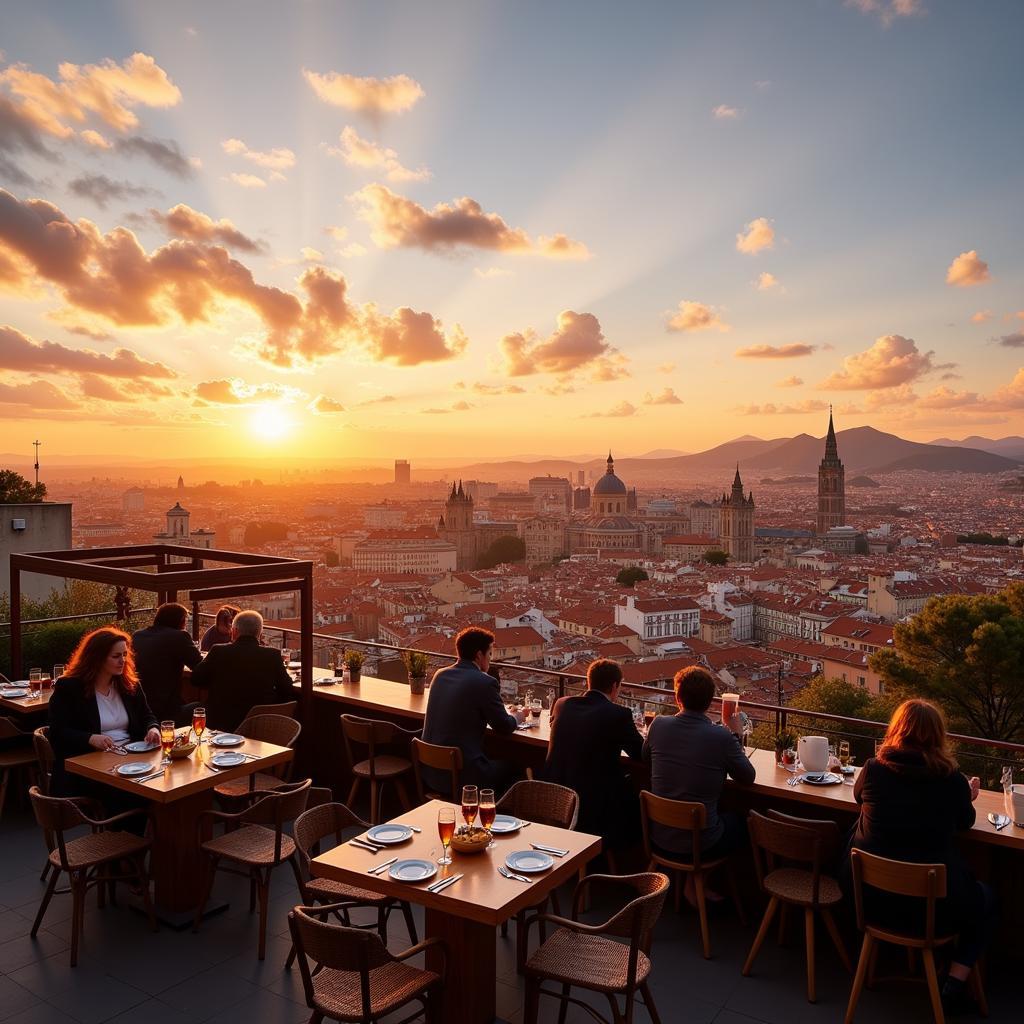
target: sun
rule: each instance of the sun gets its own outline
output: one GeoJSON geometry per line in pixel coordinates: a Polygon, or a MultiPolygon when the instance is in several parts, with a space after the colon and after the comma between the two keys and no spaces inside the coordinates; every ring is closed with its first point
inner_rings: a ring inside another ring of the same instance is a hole
{"type": "Polygon", "coordinates": [[[295,425],[285,409],[278,405],[265,405],[257,408],[252,414],[249,421],[249,428],[253,434],[267,441],[278,441],[283,439],[291,433],[295,425]]]}

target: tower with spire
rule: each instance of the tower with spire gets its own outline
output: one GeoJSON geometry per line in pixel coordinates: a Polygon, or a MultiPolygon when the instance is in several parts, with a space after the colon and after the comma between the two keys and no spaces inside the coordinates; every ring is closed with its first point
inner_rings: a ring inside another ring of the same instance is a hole
{"type": "Polygon", "coordinates": [[[737,462],[735,475],[730,494],[722,496],[720,503],[720,536],[721,548],[736,562],[747,563],[753,561],[754,549],[754,511],[755,507],[752,491],[744,496],[744,489],[737,462]]]}
{"type": "Polygon", "coordinates": [[[824,454],[818,470],[818,503],[816,523],[816,534],[820,537],[825,536],[832,527],[846,526],[845,487],[845,468],[839,457],[831,407],[824,454]]]}
{"type": "Polygon", "coordinates": [[[455,545],[457,553],[457,570],[475,569],[477,557],[477,534],[474,528],[473,515],[474,500],[466,493],[460,480],[457,485],[453,482],[451,490],[445,504],[445,510],[438,523],[438,534],[455,545]]]}

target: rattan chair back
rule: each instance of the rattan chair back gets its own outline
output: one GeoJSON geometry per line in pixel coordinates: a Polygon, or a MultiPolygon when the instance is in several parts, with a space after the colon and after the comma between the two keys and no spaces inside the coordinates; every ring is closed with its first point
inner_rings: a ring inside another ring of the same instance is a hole
{"type": "Polygon", "coordinates": [[[290,701],[277,704],[270,704],[254,705],[247,714],[246,718],[251,718],[263,715],[276,715],[290,718],[294,718],[297,710],[298,705],[298,701],[290,701]]]}
{"type": "Polygon", "coordinates": [[[83,812],[74,799],[45,796],[38,786],[31,786],[29,794],[36,820],[46,836],[48,846],[51,836],[55,847],[59,852],[61,868],[69,871],[66,852],[65,831],[90,823],[90,819],[83,812]]]}
{"type": "Polygon", "coordinates": [[[636,896],[602,925],[601,930],[606,934],[638,941],[641,948],[648,948],[646,942],[660,915],[668,892],[669,878],[660,872],[645,872],[631,875],[588,875],[588,884],[601,883],[628,888],[635,891],[636,896]]]}
{"type": "Polygon", "coordinates": [[[341,803],[326,803],[305,810],[295,821],[292,834],[296,847],[297,856],[303,877],[307,879],[312,876],[310,869],[312,858],[320,854],[322,841],[329,836],[333,836],[334,844],[338,845],[343,842],[343,831],[350,829],[364,830],[370,826],[341,803]]]}
{"type": "Polygon", "coordinates": [[[250,715],[241,723],[236,732],[246,738],[274,744],[278,746],[293,748],[301,732],[301,725],[296,720],[282,715],[272,714],[250,715]]]}
{"type": "Polygon", "coordinates": [[[857,926],[860,931],[876,931],[890,941],[899,933],[873,926],[865,914],[864,887],[868,886],[881,892],[926,900],[925,931],[919,938],[928,943],[935,942],[936,901],[946,897],[946,866],[940,863],[928,864],[910,863],[888,859],[855,848],[850,852],[857,926]]]}
{"type": "Polygon", "coordinates": [[[275,833],[274,863],[279,863],[282,858],[282,838],[284,826],[293,821],[305,810],[311,779],[306,779],[299,782],[283,785],[279,788],[262,793],[254,803],[242,812],[237,820],[240,825],[256,825],[272,828],[275,833]]]}
{"type": "Polygon", "coordinates": [[[297,950],[325,968],[341,971],[351,971],[363,973],[391,962],[395,959],[376,933],[320,920],[311,915],[323,913],[320,908],[298,906],[289,913],[289,924],[297,950]]]}
{"type": "Polygon", "coordinates": [[[426,802],[430,789],[424,785],[420,768],[427,767],[449,774],[450,792],[440,794],[443,799],[449,799],[457,804],[461,798],[460,782],[463,765],[462,751],[459,747],[429,744],[418,738],[413,738],[411,746],[411,751],[417,790],[420,800],[426,802]]]}
{"type": "Polygon", "coordinates": [[[496,811],[545,825],[571,830],[576,828],[579,808],[579,795],[570,788],[553,783],[537,780],[520,780],[514,784],[497,803],[496,811]]]}
{"type": "Polygon", "coordinates": [[[34,731],[32,735],[33,745],[39,764],[40,773],[39,778],[39,787],[43,795],[50,795],[51,778],[55,761],[55,755],[49,739],[49,726],[41,726],[34,731]]]}

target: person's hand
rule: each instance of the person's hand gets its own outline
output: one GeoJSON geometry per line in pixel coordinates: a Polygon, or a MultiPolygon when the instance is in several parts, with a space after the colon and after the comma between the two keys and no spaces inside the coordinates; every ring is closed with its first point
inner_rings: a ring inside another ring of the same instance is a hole
{"type": "Polygon", "coordinates": [[[525,708],[518,708],[513,712],[517,725],[522,725],[526,719],[526,715],[527,713],[525,708]]]}
{"type": "Polygon", "coordinates": [[[111,737],[105,734],[99,734],[94,734],[89,737],[89,745],[95,749],[101,751],[111,751],[117,746],[111,737]]]}
{"type": "Polygon", "coordinates": [[[145,742],[149,744],[159,744],[161,741],[161,737],[160,730],[156,727],[152,727],[147,731],[145,738],[145,742]]]}
{"type": "Polygon", "coordinates": [[[968,779],[970,789],[972,802],[976,800],[980,792],[980,781],[979,777],[973,776],[968,779]]]}

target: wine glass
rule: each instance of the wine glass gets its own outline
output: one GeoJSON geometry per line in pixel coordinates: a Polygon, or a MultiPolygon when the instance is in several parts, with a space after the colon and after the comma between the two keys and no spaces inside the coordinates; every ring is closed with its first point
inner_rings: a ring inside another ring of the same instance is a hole
{"type": "Polygon", "coordinates": [[[845,768],[849,766],[851,758],[849,741],[843,740],[838,743],[838,757],[841,767],[845,768]]]}
{"type": "Polygon", "coordinates": [[[479,797],[478,788],[473,785],[463,786],[461,801],[462,814],[468,828],[472,829],[477,816],[479,805],[479,797]]]}
{"type": "Polygon", "coordinates": [[[165,720],[160,722],[160,734],[162,753],[162,759],[161,763],[164,767],[172,763],[170,753],[174,746],[175,742],[175,722],[172,720],[165,720]]]}
{"type": "Polygon", "coordinates": [[[492,828],[496,815],[495,793],[493,789],[481,789],[479,793],[479,814],[481,826],[491,835],[487,848],[489,849],[494,845],[492,828]]]}
{"type": "Polygon", "coordinates": [[[65,664],[55,664],[52,669],[51,688],[55,686],[56,682],[64,675],[65,669],[65,664]]]}
{"type": "Polygon", "coordinates": [[[746,712],[740,711],[738,715],[741,725],[742,744],[745,752],[748,742],[753,730],[753,724],[746,712]]]}
{"type": "Polygon", "coordinates": [[[197,707],[193,710],[192,725],[192,729],[196,736],[197,740],[197,745],[201,746],[203,741],[202,737],[206,729],[206,711],[205,707],[197,707]]]}
{"type": "Polygon", "coordinates": [[[281,648],[281,655],[282,661],[285,667],[288,668],[291,660],[291,650],[287,648],[281,648]]]}
{"type": "Polygon", "coordinates": [[[455,809],[451,806],[444,806],[438,810],[438,831],[442,846],[442,856],[437,862],[442,865],[448,865],[453,863],[448,850],[455,830],[455,809]]]}

